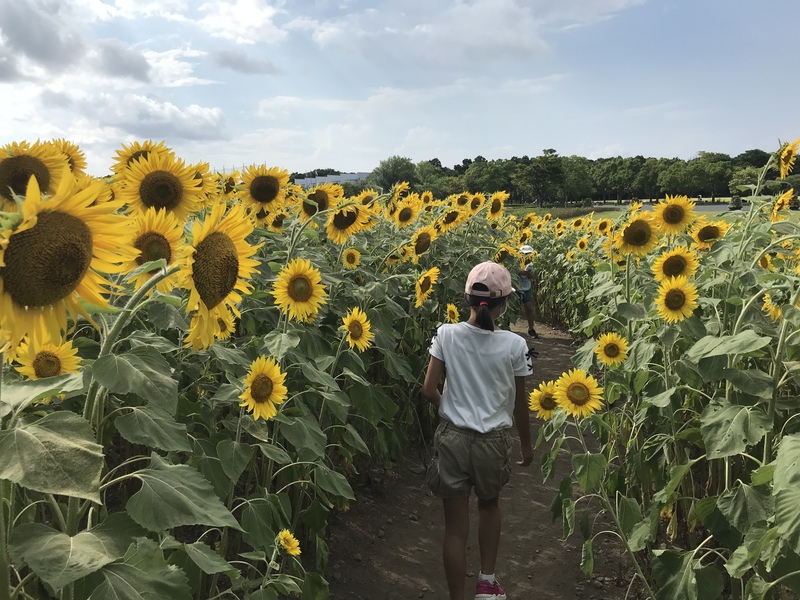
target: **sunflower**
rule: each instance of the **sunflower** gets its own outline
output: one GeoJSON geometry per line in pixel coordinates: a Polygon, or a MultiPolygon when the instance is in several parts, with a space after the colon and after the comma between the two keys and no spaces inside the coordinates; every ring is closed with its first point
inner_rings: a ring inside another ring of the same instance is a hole
{"type": "Polygon", "coordinates": [[[280,210],[274,213],[270,213],[266,218],[266,224],[268,229],[273,232],[279,233],[283,231],[284,223],[290,216],[287,212],[280,210]]]}
{"type": "Polygon", "coordinates": [[[570,225],[573,230],[577,230],[581,229],[585,226],[586,222],[585,218],[579,217],[572,220],[570,225]]]}
{"type": "Polygon", "coordinates": [[[20,343],[15,360],[21,364],[15,370],[28,379],[42,379],[66,374],[79,372],[81,360],[77,354],[78,350],[74,348],[71,341],[67,341],[61,344],[45,343],[33,344],[27,338],[20,343]]]}
{"type": "Polygon", "coordinates": [[[196,170],[194,165],[186,166],[183,161],[167,153],[149,153],[131,164],[124,172],[125,177],[121,194],[123,200],[130,206],[143,211],[149,208],[162,208],[173,214],[181,221],[185,221],[188,215],[201,207],[203,196],[202,181],[195,178],[196,170]]]}
{"type": "Polygon", "coordinates": [[[389,205],[393,205],[397,204],[400,200],[406,196],[409,190],[410,186],[408,182],[404,181],[396,183],[391,189],[390,192],[390,197],[388,203],[389,205]]]}
{"type": "Polygon", "coordinates": [[[83,174],[86,170],[87,164],[84,154],[77,145],[63,138],[55,139],[50,142],[58,151],[65,155],[70,168],[71,173],[76,177],[83,174]]]}
{"type": "Polygon", "coordinates": [[[229,339],[233,333],[236,327],[235,316],[230,310],[223,306],[217,311],[216,318],[219,331],[214,334],[216,339],[222,340],[223,339],[229,339]]]}
{"type": "Polygon", "coordinates": [[[197,185],[200,189],[200,197],[203,202],[214,202],[218,197],[218,187],[215,177],[210,171],[210,166],[208,162],[199,162],[193,165],[194,171],[194,179],[197,185]]]}
{"type": "Polygon", "coordinates": [[[432,224],[418,229],[413,235],[409,246],[412,254],[412,261],[415,265],[418,263],[421,256],[430,249],[432,242],[439,236],[432,224]]]}
{"type": "Polygon", "coordinates": [[[669,322],[679,322],[690,316],[697,305],[698,293],[695,285],[688,282],[688,278],[683,276],[664,279],[658,289],[658,296],[656,300],[659,316],[669,322]]]}
{"type": "Polygon", "coordinates": [[[250,294],[251,288],[247,282],[254,274],[260,261],[251,258],[260,246],[252,246],[245,241],[253,230],[253,223],[247,218],[243,205],[235,205],[225,214],[225,202],[217,202],[212,208],[211,212],[203,221],[195,220],[192,229],[192,243],[186,245],[180,250],[178,261],[181,266],[178,276],[178,285],[190,291],[187,306],[188,311],[197,311],[196,326],[204,330],[198,333],[204,347],[210,346],[219,327],[216,314],[211,312],[219,306],[230,308],[236,316],[241,316],[235,304],[241,301],[243,294],[250,294]]]}
{"type": "Polygon", "coordinates": [[[458,323],[460,320],[460,314],[458,309],[455,304],[448,303],[446,308],[447,312],[446,321],[450,323],[458,323]]]}
{"type": "Polygon", "coordinates": [[[264,165],[257,166],[251,165],[245,169],[242,175],[242,188],[240,196],[244,204],[255,210],[262,210],[273,211],[277,209],[283,204],[286,197],[286,187],[289,183],[289,172],[276,167],[268,168],[264,165]]]}
{"type": "Polygon", "coordinates": [[[658,241],[658,236],[651,219],[649,215],[642,214],[637,216],[624,225],[615,237],[615,247],[623,254],[646,255],[655,247],[658,241]]]}
{"type": "Polygon", "coordinates": [[[602,397],[603,389],[593,377],[580,369],[573,369],[568,372],[562,374],[555,384],[553,394],[557,405],[565,410],[569,416],[580,418],[589,416],[601,408],[603,404],[602,397]]]}
{"type": "Polygon", "coordinates": [[[485,196],[481,193],[476,193],[469,199],[468,210],[470,215],[474,215],[478,213],[486,202],[485,196]]]}
{"type": "Polygon", "coordinates": [[[787,216],[781,213],[788,208],[791,199],[794,197],[794,191],[792,187],[776,199],[771,212],[770,221],[775,222],[786,220],[787,216]]]}
{"type": "Polygon", "coordinates": [[[605,218],[598,221],[595,226],[595,231],[600,235],[605,236],[609,235],[612,231],[613,227],[613,220],[605,218]]]}
{"type": "Polygon", "coordinates": [[[237,195],[237,183],[240,177],[238,170],[235,170],[230,173],[217,173],[216,176],[217,193],[223,200],[230,201],[237,195]]]}
{"type": "Polygon", "coordinates": [[[453,207],[444,212],[444,213],[436,222],[435,226],[440,233],[444,233],[459,226],[459,225],[465,221],[469,214],[457,208],[453,207]]]}
{"type": "Polygon", "coordinates": [[[729,224],[722,220],[710,222],[704,217],[702,217],[696,221],[692,235],[698,248],[707,249],[711,247],[714,242],[722,238],[729,229],[729,224]]]}
{"type": "Polygon", "coordinates": [[[539,389],[532,391],[529,395],[529,410],[537,412],[536,417],[546,421],[550,419],[558,406],[554,395],[556,387],[554,380],[546,382],[542,381],[539,385],[539,389]]]}
{"type": "Polygon", "coordinates": [[[434,200],[434,196],[432,192],[427,190],[423,191],[420,195],[420,201],[424,204],[429,204],[433,202],[434,200]]]}
{"type": "Polygon", "coordinates": [[[371,332],[371,325],[366,313],[358,307],[353,307],[346,315],[343,319],[343,327],[347,333],[346,338],[351,349],[355,348],[362,352],[368,349],[375,335],[371,332]]]}
{"type": "Polygon", "coordinates": [[[775,268],[772,262],[772,257],[768,254],[764,254],[759,257],[758,263],[762,268],[770,272],[774,272],[775,268]]]}
{"type": "Polygon", "coordinates": [[[416,194],[410,194],[398,202],[394,205],[395,209],[392,215],[387,214],[387,218],[392,218],[398,228],[403,228],[409,226],[417,219],[422,207],[419,198],[416,194]]]}
{"type": "Polygon", "coordinates": [[[278,535],[278,541],[280,545],[286,552],[288,554],[292,556],[297,556],[301,554],[300,546],[298,540],[286,529],[282,529],[278,535]]]}
{"type": "Polygon", "coordinates": [[[344,195],[343,189],[339,184],[325,183],[320,185],[313,187],[307,192],[306,197],[300,205],[299,215],[303,222],[308,221],[318,213],[327,210],[340,202],[344,195]]]}
{"type": "Polygon", "coordinates": [[[433,267],[421,275],[416,282],[416,300],[415,307],[421,307],[425,301],[431,294],[433,290],[433,285],[437,282],[440,272],[439,267],[433,267]]]}
{"type": "Polygon", "coordinates": [[[520,231],[518,239],[519,245],[525,245],[532,239],[533,235],[532,230],[525,228],[520,231]]]}
{"type": "Polygon", "coordinates": [[[600,361],[611,368],[624,362],[627,356],[628,343],[626,339],[612,332],[601,335],[596,341],[596,345],[594,351],[600,361]]]}
{"type": "Polygon", "coordinates": [[[492,194],[489,200],[489,208],[487,214],[487,218],[491,220],[497,220],[502,216],[504,209],[504,205],[509,196],[507,192],[500,191],[492,194]]]}
{"type": "Polygon", "coordinates": [[[569,250],[566,254],[565,257],[567,261],[572,262],[576,261],[577,257],[577,255],[576,250],[572,249],[573,250],[569,250]]]}
{"type": "Polygon", "coordinates": [[[368,209],[359,203],[345,203],[330,213],[327,221],[326,230],[329,240],[336,244],[341,245],[345,243],[353,235],[363,230],[369,223],[371,218],[368,209]]]}
{"type": "Polygon", "coordinates": [[[358,202],[367,207],[372,207],[379,196],[379,194],[376,190],[372,189],[364,190],[354,197],[352,199],[357,202],[358,202]]]}
{"type": "Polygon", "coordinates": [[[122,262],[136,258],[136,249],[123,243],[131,236],[125,216],[113,214],[108,204],[92,205],[105,186],[99,182],[81,191],[75,191],[75,180],[69,173],[69,167],[64,164],[59,187],[53,197],[43,200],[37,177],[31,176],[21,208],[21,217],[14,226],[0,232],[0,331],[6,332],[13,347],[27,334],[34,344],[44,343],[47,339],[60,340],[67,327],[67,312],[75,319],[79,313],[90,319],[79,300],[101,307],[109,306],[104,294],[109,283],[101,274],[122,272],[122,262]]]}
{"type": "Polygon", "coordinates": [[[774,322],[779,321],[782,317],[782,308],[772,302],[771,295],[769,294],[764,294],[763,299],[762,311],[774,322]]]}
{"type": "Polygon", "coordinates": [[[361,255],[359,251],[353,248],[348,248],[343,252],[342,259],[343,264],[345,268],[352,270],[356,269],[360,265],[361,255]]]}
{"type": "Polygon", "coordinates": [[[583,252],[583,251],[587,250],[589,243],[589,239],[586,237],[581,237],[576,243],[576,247],[579,251],[583,252]]]}
{"type": "Polygon", "coordinates": [[[245,391],[238,397],[243,400],[239,405],[243,407],[252,414],[254,420],[262,419],[268,420],[276,416],[277,412],[276,405],[282,404],[287,396],[287,387],[284,385],[286,374],[280,371],[280,367],[275,359],[261,356],[252,362],[244,381],[245,391]]]}
{"type": "MultiPolygon", "coordinates": [[[[149,208],[146,212],[139,212],[134,219],[135,227],[132,244],[140,254],[126,265],[127,270],[132,270],[145,263],[161,259],[165,259],[168,268],[176,257],[183,232],[183,224],[173,215],[162,209],[149,208]]],[[[156,287],[160,293],[168,294],[174,286],[174,276],[170,276],[158,283],[156,287]]],[[[138,275],[134,280],[134,288],[138,291],[158,270],[138,275]]]]}
{"type": "Polygon", "coordinates": [[[555,223],[553,225],[554,231],[559,232],[557,231],[562,231],[566,226],[565,222],[561,219],[557,219],[555,223]]]}
{"type": "Polygon", "coordinates": [[[273,285],[272,295],[280,309],[291,318],[307,322],[315,317],[321,305],[325,303],[326,290],[321,281],[321,276],[319,270],[312,266],[311,261],[300,258],[295,258],[281,270],[276,281],[273,285]]]}
{"type": "Polygon", "coordinates": [[[669,234],[679,234],[692,224],[695,218],[695,203],[686,196],[671,196],[667,195],[665,201],[661,201],[653,208],[654,218],[656,225],[662,233],[669,234]]]}
{"type": "Polygon", "coordinates": [[[517,248],[504,244],[498,248],[495,254],[494,258],[494,262],[502,264],[509,258],[514,259],[518,262],[522,260],[522,256],[517,248]]]}
{"type": "Polygon", "coordinates": [[[661,254],[654,262],[652,266],[652,270],[656,280],[660,282],[671,277],[683,276],[690,277],[696,272],[699,264],[696,253],[682,246],[677,247],[661,254]]]}
{"type": "Polygon", "coordinates": [[[136,141],[128,146],[123,144],[121,149],[116,151],[117,156],[114,163],[110,169],[115,173],[120,174],[141,159],[145,159],[154,154],[165,154],[171,157],[175,157],[173,151],[162,141],[157,143],[151,140],[147,140],[141,143],[136,141]]]}
{"type": "Polygon", "coordinates": [[[785,179],[788,174],[791,173],[798,152],[798,148],[800,145],[800,137],[793,142],[786,144],[782,150],[780,155],[779,162],[780,178],[785,179]]]}
{"type": "Polygon", "coordinates": [[[37,140],[33,145],[26,142],[8,144],[0,148],[0,197],[10,210],[16,211],[14,195],[24,197],[31,177],[35,177],[38,184],[38,192],[47,195],[52,195],[58,189],[62,177],[72,177],[66,155],[59,150],[52,144],[42,143],[37,140]]]}

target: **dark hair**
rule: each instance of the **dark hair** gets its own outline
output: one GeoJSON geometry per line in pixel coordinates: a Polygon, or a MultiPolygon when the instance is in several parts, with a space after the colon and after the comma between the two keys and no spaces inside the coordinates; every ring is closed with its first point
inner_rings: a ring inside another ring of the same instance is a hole
{"type": "MultiPolygon", "coordinates": [[[[466,298],[468,306],[477,310],[476,321],[478,326],[485,330],[494,331],[494,323],[490,311],[505,301],[507,297],[497,297],[493,298],[485,296],[480,296],[467,294],[466,298]]],[[[489,292],[489,288],[485,285],[481,283],[476,283],[472,285],[472,290],[489,292]]]]}

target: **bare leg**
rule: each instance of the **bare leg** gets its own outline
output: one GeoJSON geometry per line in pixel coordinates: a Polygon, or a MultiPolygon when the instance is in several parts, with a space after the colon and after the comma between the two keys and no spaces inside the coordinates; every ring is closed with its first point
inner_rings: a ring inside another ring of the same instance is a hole
{"type": "Polygon", "coordinates": [[[532,301],[523,303],[525,313],[528,324],[528,329],[535,329],[535,322],[534,317],[535,313],[533,303],[532,301]]]}
{"type": "Polygon", "coordinates": [[[469,497],[443,499],[445,519],[445,531],[443,547],[443,560],[449,592],[450,600],[464,600],[466,572],[466,548],[469,532],[469,497]]]}
{"type": "Polygon", "coordinates": [[[494,573],[497,559],[501,529],[501,514],[499,506],[499,495],[494,498],[489,500],[484,500],[478,499],[479,521],[478,531],[481,565],[481,572],[488,575],[494,573]]]}

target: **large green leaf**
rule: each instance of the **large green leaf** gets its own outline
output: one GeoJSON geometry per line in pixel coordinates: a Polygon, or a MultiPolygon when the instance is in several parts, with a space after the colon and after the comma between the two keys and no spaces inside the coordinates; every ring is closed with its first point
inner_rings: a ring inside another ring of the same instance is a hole
{"type": "Polygon", "coordinates": [[[316,458],[321,458],[325,453],[325,449],[327,442],[327,438],[324,432],[320,428],[319,424],[314,416],[310,415],[304,415],[291,418],[289,423],[281,426],[280,431],[289,443],[300,453],[307,450],[316,458]]]}
{"type": "Polygon", "coordinates": [[[752,395],[763,398],[771,398],[773,394],[772,379],[767,373],[757,369],[725,369],[723,372],[725,379],[729,381],[735,388],[752,395]]]}
{"type": "Polygon", "coordinates": [[[800,434],[793,434],[784,437],[781,441],[779,446],[774,468],[773,483],[773,494],[788,487],[800,485],[800,434]]]}
{"type": "Polygon", "coordinates": [[[778,527],[768,528],[767,523],[759,523],[751,527],[747,533],[741,546],[735,550],[725,564],[725,568],[732,577],[741,578],[757,564],[765,550],[770,546],[777,543],[779,539],[778,527]]]}
{"type": "Polygon", "coordinates": [[[274,330],[264,336],[263,345],[268,351],[268,354],[279,361],[290,351],[298,346],[301,340],[299,336],[293,333],[284,333],[274,330]]]}
{"type": "Polygon", "coordinates": [[[164,559],[162,551],[156,543],[146,538],[140,538],[136,544],[131,546],[121,560],[104,566],[100,570],[76,585],[76,597],[91,600],[192,600],[191,592],[184,572],[177,568],[168,564],[164,559]]]}
{"type": "Polygon", "coordinates": [[[222,440],[217,445],[216,450],[223,469],[232,482],[236,483],[250,461],[252,453],[251,447],[247,444],[236,442],[232,440],[222,440]]]}
{"type": "Polygon", "coordinates": [[[655,354],[656,349],[656,345],[638,338],[631,345],[628,352],[628,357],[626,360],[626,367],[633,371],[641,369],[649,370],[648,364],[655,354]]]}
{"type": "Polygon", "coordinates": [[[741,354],[749,354],[772,343],[772,338],[761,336],[751,330],[746,330],[735,335],[729,336],[706,336],[697,341],[691,349],[686,353],[686,357],[694,362],[698,362],[700,359],[718,355],[741,354]]]}
{"type": "Polygon", "coordinates": [[[775,521],[777,525],[780,536],[787,541],[796,554],[800,554],[800,486],[793,486],[779,490],[775,496],[775,521]]]}
{"type": "Polygon", "coordinates": [[[129,352],[120,355],[110,354],[99,358],[92,367],[92,374],[98,382],[112,392],[120,394],[134,394],[157,405],[174,415],[177,405],[177,382],[169,374],[169,367],[161,356],[155,351],[145,347],[139,347],[129,352]]]}
{"type": "Polygon", "coordinates": [[[749,446],[758,443],[772,427],[771,420],[761,406],[746,406],[726,404],[722,401],[717,401],[709,404],[701,415],[701,431],[708,457],[713,459],[740,454],[749,446]]]}
{"type": "Polygon", "coordinates": [[[210,483],[196,470],[186,465],[171,465],[153,452],[150,467],[136,472],[134,476],[141,481],[141,489],[131,497],[126,506],[127,511],[136,522],[152,531],[161,531],[183,525],[201,524],[215,526],[225,526],[241,529],[237,521],[217,497],[210,483]]]}
{"type": "Polygon", "coordinates": [[[68,411],[53,412],[40,419],[31,423],[18,422],[12,430],[0,431],[0,479],[5,479],[35,491],[84,498],[100,503],[99,491],[100,475],[104,462],[102,447],[95,442],[94,433],[89,423],[78,415],[68,411]]]}
{"type": "Polygon", "coordinates": [[[188,439],[186,425],[176,422],[168,412],[156,405],[148,405],[143,407],[129,406],[130,412],[117,418],[114,423],[118,431],[124,438],[133,443],[145,445],[152,448],[158,448],[169,451],[191,451],[188,439]]]}
{"type": "Polygon", "coordinates": [[[606,457],[601,454],[584,453],[572,456],[572,465],[576,479],[585,493],[591,493],[601,481],[605,474],[608,464],[606,457]]]}
{"type": "Polygon", "coordinates": [[[238,570],[225,560],[208,546],[200,541],[192,544],[184,544],[183,548],[189,557],[204,573],[208,574],[225,573],[232,578],[236,578],[239,574],[238,570]]]}
{"type": "Polygon", "coordinates": [[[301,600],[328,600],[329,596],[328,583],[323,576],[315,572],[306,572],[303,583],[301,600]]]}
{"type": "Polygon", "coordinates": [[[356,500],[352,489],[346,478],[340,473],[334,471],[323,465],[317,465],[315,468],[315,483],[324,490],[331,493],[351,500],[356,500]]]}
{"type": "Polygon", "coordinates": [[[16,408],[28,402],[32,402],[58,394],[73,392],[83,389],[83,373],[75,373],[58,376],[3,385],[0,397],[0,416],[4,416],[3,405],[12,408],[16,408]]]}
{"type": "Polygon", "coordinates": [[[730,524],[741,532],[746,534],[752,525],[760,521],[765,521],[771,518],[774,509],[772,499],[768,494],[741,482],[737,482],[736,486],[718,497],[717,507],[730,524]]]}
{"type": "Polygon", "coordinates": [[[124,556],[129,546],[138,537],[147,534],[124,513],[116,513],[99,525],[72,537],[51,528],[41,523],[31,523],[20,525],[14,529],[9,539],[9,551],[15,562],[27,564],[41,580],[57,590],[96,571],[102,567],[124,556]]]}

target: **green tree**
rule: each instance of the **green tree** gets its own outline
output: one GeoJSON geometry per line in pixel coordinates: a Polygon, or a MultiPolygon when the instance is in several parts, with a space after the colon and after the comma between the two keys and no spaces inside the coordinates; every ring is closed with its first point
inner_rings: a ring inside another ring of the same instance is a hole
{"type": "Polygon", "coordinates": [[[525,194],[533,199],[540,207],[553,204],[561,194],[563,187],[564,177],[561,159],[554,149],[545,149],[542,155],[533,159],[527,164],[519,164],[511,177],[513,184],[525,194]]]}
{"type": "Polygon", "coordinates": [[[750,167],[763,168],[766,164],[771,154],[759,149],[750,149],[736,156],[732,160],[734,168],[750,167]]]}
{"type": "Polygon", "coordinates": [[[463,175],[463,180],[467,190],[472,193],[480,192],[493,193],[502,190],[507,190],[511,181],[510,175],[504,167],[501,161],[494,161],[479,160],[481,157],[477,157],[468,168],[463,175]]]}
{"type": "Polygon", "coordinates": [[[368,185],[379,188],[382,192],[386,192],[394,185],[399,182],[406,181],[413,186],[417,184],[416,173],[416,167],[412,161],[408,158],[395,155],[386,159],[381,161],[377,167],[367,176],[366,180],[368,185]]]}
{"type": "Polygon", "coordinates": [[[568,157],[563,157],[561,161],[563,173],[563,192],[566,203],[577,202],[594,195],[596,188],[591,172],[591,161],[584,157],[573,155],[568,157]]]}
{"type": "Polygon", "coordinates": [[[729,181],[729,189],[732,195],[738,195],[745,197],[752,195],[752,192],[748,189],[740,189],[740,186],[749,186],[754,185],[758,179],[759,175],[761,169],[754,166],[746,166],[735,169],[729,181]]]}
{"type": "Polygon", "coordinates": [[[416,177],[417,183],[414,188],[415,191],[420,192],[427,190],[432,192],[435,198],[440,199],[446,198],[448,195],[462,192],[465,188],[463,177],[455,174],[452,170],[442,166],[438,159],[433,159],[436,161],[422,161],[416,164],[416,177]]]}

